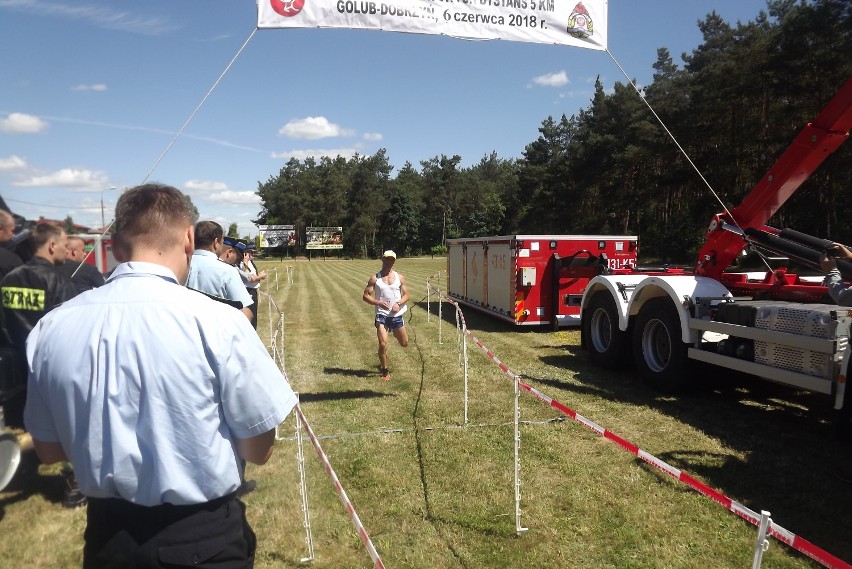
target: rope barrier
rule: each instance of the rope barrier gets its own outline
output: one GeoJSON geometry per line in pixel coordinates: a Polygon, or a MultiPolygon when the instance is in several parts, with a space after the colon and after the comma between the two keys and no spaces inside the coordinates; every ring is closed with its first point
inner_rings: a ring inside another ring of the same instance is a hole
{"type": "MultiPolygon", "coordinates": [[[[262,297],[266,299],[267,303],[269,342],[269,349],[271,350],[273,359],[278,365],[282,372],[286,377],[286,370],[284,360],[284,317],[283,313],[278,307],[271,295],[264,291],[258,289],[258,300],[262,297]],[[272,314],[273,308],[277,314],[278,320],[274,326],[272,320],[272,314]]],[[[258,305],[258,311],[260,310],[258,305]]]]}
{"type": "MultiPolygon", "coordinates": [[[[434,290],[438,296],[439,304],[439,339],[442,320],[441,313],[442,299],[451,304],[455,307],[457,334],[457,343],[461,337],[460,348],[463,352],[464,388],[464,421],[467,425],[468,415],[468,366],[466,337],[468,333],[463,313],[459,304],[443,295],[439,289],[430,282],[436,277],[444,275],[446,284],[446,270],[442,270],[427,279],[427,291],[434,290]]],[[[516,381],[514,393],[513,429],[514,473],[514,496],[516,533],[520,534],[529,530],[521,524],[521,495],[520,490],[521,486],[520,471],[520,413],[519,388],[516,381]]]]}
{"type": "MultiPolygon", "coordinates": [[[[304,562],[311,561],[314,555],[307,496],[307,488],[304,470],[304,458],[302,453],[301,430],[305,430],[333,483],[335,490],[343,503],[346,510],[356,528],[357,533],[372,559],[377,569],[384,569],[384,565],[381,559],[328,459],[322,449],[318,439],[302,411],[299,403],[295,405],[296,418],[297,462],[299,467],[300,479],[300,494],[302,502],[303,523],[306,533],[305,541],[308,548],[308,555],[300,560],[304,562]]],[[[283,354],[284,322],[283,313],[269,294],[263,290],[258,292],[268,301],[268,314],[274,309],[278,316],[278,322],[273,326],[271,317],[269,318],[271,355],[286,379],[283,354]],[[278,349],[280,339],[282,348],[278,349]]],[[[275,441],[285,440],[285,437],[281,437],[276,426],[275,441]]]]}
{"type": "Polygon", "coordinates": [[[305,429],[333,484],[336,492],[343,503],[349,516],[356,528],[360,540],[367,550],[374,564],[377,569],[383,569],[384,565],[368,534],[329,461],[326,456],[320,444],[309,423],[303,413],[299,404],[294,407],[298,417],[305,429]]]}
{"type": "Polygon", "coordinates": [[[308,556],[301,558],[301,562],[305,562],[312,561],[314,557],[312,535],[310,523],[310,515],[308,501],[307,485],[305,471],[302,438],[302,422],[299,414],[297,412],[295,424],[295,436],[297,443],[297,461],[300,479],[300,490],[301,506],[303,517],[303,524],[306,534],[305,540],[308,551],[308,556]]]}
{"type": "MultiPolygon", "coordinates": [[[[597,434],[615,443],[620,447],[662,472],[683,483],[704,496],[721,505],[739,517],[760,528],[762,521],[761,515],[694,478],[690,475],[647,452],[627,440],[579,414],[575,411],[524,382],[471,332],[465,328],[465,333],[498,368],[518,386],[531,394],[540,401],[558,410],[597,434]]],[[[803,538],[775,523],[769,518],[765,532],[829,569],[852,569],[851,565],[803,538]]],[[[449,302],[453,302],[438,291],[439,297],[449,302]]]]}

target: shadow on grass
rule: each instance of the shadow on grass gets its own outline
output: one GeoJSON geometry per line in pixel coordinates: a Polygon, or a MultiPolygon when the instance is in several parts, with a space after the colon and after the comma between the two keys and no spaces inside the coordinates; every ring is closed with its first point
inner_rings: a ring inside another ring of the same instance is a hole
{"type": "MultiPolygon", "coordinates": [[[[540,356],[540,360],[547,365],[574,371],[566,380],[529,378],[533,386],[546,385],[555,390],[548,394],[573,410],[571,394],[591,396],[631,406],[652,408],[696,429],[733,452],[717,454],[677,448],[659,448],[655,440],[634,440],[630,432],[615,433],[673,466],[699,478],[713,488],[759,513],[761,509],[770,511],[775,522],[844,560],[852,560],[852,544],[848,537],[848,528],[852,523],[852,486],[836,477],[837,470],[852,466],[852,444],[838,440],[835,435],[833,399],[825,395],[798,390],[745,374],[691,361],[689,388],[683,393],[675,395],[661,393],[646,385],[630,365],[623,370],[607,370],[592,364],[579,346],[564,346],[565,354],[540,356]]],[[[671,481],[669,477],[637,458],[645,469],[671,481]]],[[[607,428],[607,417],[588,417],[607,428]]]]}
{"type": "MultiPolygon", "coordinates": [[[[526,331],[533,332],[535,327],[520,327],[505,321],[500,320],[490,313],[461,304],[464,315],[464,319],[468,329],[486,332],[511,332],[526,331]]],[[[441,317],[446,324],[455,328],[456,324],[455,306],[445,302],[442,308],[441,317]]],[[[434,301],[429,304],[429,308],[432,318],[438,318],[438,303],[434,301]]],[[[426,301],[415,302],[416,306],[424,311],[428,310],[426,301]]],[[[416,321],[418,317],[414,317],[412,321],[416,321]]],[[[425,320],[425,315],[421,318],[425,320]]]]}
{"type": "Polygon", "coordinates": [[[299,392],[299,399],[301,403],[309,402],[328,401],[358,399],[366,399],[379,398],[393,396],[393,394],[377,392],[370,390],[348,390],[346,391],[338,391],[314,393],[299,392]]]}
{"type": "Polygon", "coordinates": [[[377,372],[363,369],[351,369],[332,367],[326,367],[323,371],[324,374],[331,375],[339,375],[365,378],[377,375],[377,372]]]}
{"type": "Polygon", "coordinates": [[[55,504],[59,508],[62,497],[64,484],[62,476],[58,474],[50,475],[38,474],[39,461],[35,453],[30,451],[22,453],[18,469],[10,482],[0,495],[0,522],[5,518],[6,507],[12,504],[25,501],[33,495],[40,495],[46,500],[55,504]]]}

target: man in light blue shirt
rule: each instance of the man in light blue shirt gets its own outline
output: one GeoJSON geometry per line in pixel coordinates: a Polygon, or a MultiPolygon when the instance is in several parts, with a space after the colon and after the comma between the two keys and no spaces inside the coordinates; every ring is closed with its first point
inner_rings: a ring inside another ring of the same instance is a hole
{"type": "Polygon", "coordinates": [[[195,225],[195,250],[192,257],[192,261],[187,282],[189,288],[223,299],[238,302],[239,307],[249,320],[253,317],[250,307],[253,301],[244,286],[236,268],[221,261],[219,257],[223,247],[223,229],[218,223],[211,221],[202,221],[195,225]]]}
{"type": "Polygon", "coordinates": [[[240,484],[239,459],[263,465],[271,456],[275,430],[296,404],[295,395],[246,318],[232,308],[182,286],[187,277],[194,247],[193,213],[184,195],[172,187],[148,184],[123,193],[116,207],[114,246],[116,257],[122,260],[105,285],[75,297],[40,320],[28,338],[29,392],[24,419],[39,458],[46,463],[69,459],[74,463],[80,491],[89,498],[83,567],[127,566],[152,567],[214,563],[219,559],[244,559],[240,566],[252,566],[256,539],[245,517],[245,507],[235,494],[240,484]]]}

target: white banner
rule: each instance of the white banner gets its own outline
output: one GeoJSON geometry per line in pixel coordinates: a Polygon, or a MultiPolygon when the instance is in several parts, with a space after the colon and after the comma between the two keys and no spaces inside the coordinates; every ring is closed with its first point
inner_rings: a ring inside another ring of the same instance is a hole
{"type": "Polygon", "coordinates": [[[280,28],[303,27],[364,29],[442,35],[463,39],[491,39],[565,45],[605,51],[607,44],[607,0],[321,0],[258,0],[258,28],[280,28]]]}

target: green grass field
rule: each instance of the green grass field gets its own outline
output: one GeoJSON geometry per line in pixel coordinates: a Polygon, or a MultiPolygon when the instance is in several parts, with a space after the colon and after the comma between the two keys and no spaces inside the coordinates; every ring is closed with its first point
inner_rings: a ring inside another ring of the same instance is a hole
{"type": "MultiPolygon", "coordinates": [[[[304,413],[387,567],[427,568],[558,567],[611,568],[750,568],[757,528],[527,394],[521,392],[521,524],[530,529],[519,535],[515,531],[513,456],[513,386],[511,381],[469,341],[469,422],[464,426],[463,380],[452,308],[444,304],[443,343],[438,342],[437,306],[427,320],[425,280],[445,267],[445,259],[399,259],[396,268],[406,276],[412,300],[406,320],[411,342],[407,349],[390,345],[391,381],[379,381],[372,309],[360,299],[368,277],[381,267],[377,261],[321,260],[259,263],[272,272],[264,288],[284,313],[284,337],[277,339],[291,384],[300,394],[304,413]],[[292,266],[293,284],[288,284],[286,266],[292,266]]],[[[852,450],[833,439],[829,399],[730,374],[696,369],[697,390],[681,397],[662,396],[640,383],[632,371],[614,372],[593,368],[579,348],[579,331],[514,328],[471,310],[464,310],[468,328],[528,384],[755,511],[769,510],[775,522],[846,561],[852,561],[852,488],[832,474],[843,461],[852,461],[852,450]]],[[[35,465],[31,454],[11,485],[0,496],[0,557],[3,567],[80,567],[85,512],[62,509],[56,468],[35,465]]],[[[256,568],[300,567],[307,552],[302,517],[294,418],[282,424],[274,456],[267,465],[247,470],[259,488],[244,499],[259,540],[256,568]]],[[[315,568],[369,567],[373,565],[307,436],[303,443],[315,568]]],[[[802,568],[819,566],[773,538],[762,564],[763,568],[802,568]]],[[[270,312],[262,299],[259,332],[265,343],[270,343],[270,312]]]]}

